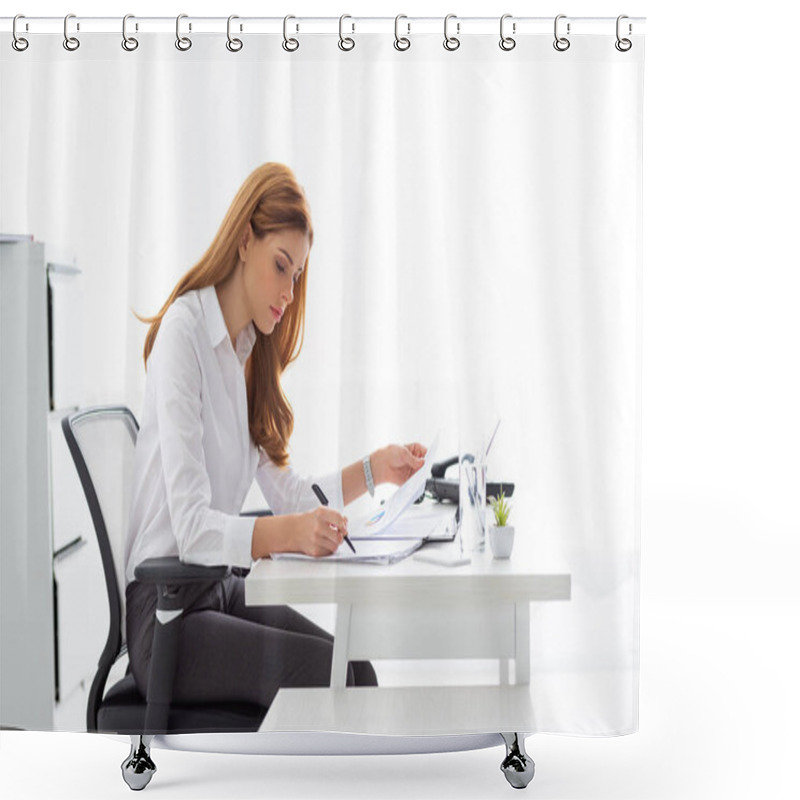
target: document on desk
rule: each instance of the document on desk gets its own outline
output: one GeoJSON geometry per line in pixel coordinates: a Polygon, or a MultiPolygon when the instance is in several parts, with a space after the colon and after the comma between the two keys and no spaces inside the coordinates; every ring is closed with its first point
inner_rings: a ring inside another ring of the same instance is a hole
{"type": "Polygon", "coordinates": [[[372,539],[358,542],[357,553],[353,553],[344,542],[336,552],[328,556],[318,558],[298,553],[272,553],[272,560],[300,560],[326,562],[341,562],[386,565],[392,564],[407,558],[424,544],[422,539],[410,540],[400,540],[372,539]]]}
{"type": "Polygon", "coordinates": [[[394,494],[382,505],[360,518],[352,521],[348,527],[350,539],[370,539],[385,532],[398,521],[400,517],[424,492],[427,479],[431,472],[431,468],[434,462],[439,436],[437,432],[427,451],[424,465],[396,490],[394,494]]]}
{"type": "Polygon", "coordinates": [[[419,505],[413,505],[392,523],[377,532],[365,532],[363,527],[354,528],[351,521],[349,535],[351,540],[357,542],[378,539],[391,540],[389,539],[406,540],[421,538],[425,541],[453,541],[456,531],[456,506],[449,504],[430,504],[426,502],[419,505]]]}

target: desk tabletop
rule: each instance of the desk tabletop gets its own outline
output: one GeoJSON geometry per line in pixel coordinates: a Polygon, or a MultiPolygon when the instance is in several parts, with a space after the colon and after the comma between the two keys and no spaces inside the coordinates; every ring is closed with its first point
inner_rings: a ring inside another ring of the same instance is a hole
{"type": "Polygon", "coordinates": [[[474,556],[469,564],[457,567],[442,566],[419,561],[411,557],[389,566],[341,562],[280,560],[262,559],[255,563],[245,583],[245,597],[248,605],[294,603],[356,603],[368,601],[372,604],[392,604],[414,602],[460,603],[467,599],[473,602],[519,602],[527,600],[570,600],[571,578],[569,574],[535,570],[535,566],[520,559],[494,560],[488,551],[474,556]]]}

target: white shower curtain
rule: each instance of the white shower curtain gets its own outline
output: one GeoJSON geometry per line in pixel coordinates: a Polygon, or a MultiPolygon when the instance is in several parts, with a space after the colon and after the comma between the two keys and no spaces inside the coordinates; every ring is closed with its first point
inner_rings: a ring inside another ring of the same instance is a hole
{"type": "MultiPolygon", "coordinates": [[[[204,253],[241,181],[262,161],[281,161],[291,166],[309,197],[314,223],[304,349],[283,382],[296,416],[291,451],[294,466],[313,475],[348,463],[388,441],[430,441],[440,429],[440,455],[456,454],[461,440],[501,424],[488,462],[489,480],[514,481],[515,556],[540,569],[571,573],[571,601],[533,606],[531,617],[531,690],[539,731],[592,735],[631,733],[638,725],[641,186],[643,37],[635,35],[629,52],[617,50],[613,26],[603,35],[574,35],[568,51],[556,51],[551,34],[519,35],[513,51],[500,50],[497,35],[463,35],[458,51],[446,52],[440,35],[413,36],[410,50],[396,51],[391,32],[356,35],[352,52],[339,50],[334,21],[329,35],[301,36],[297,52],[283,51],[280,34],[246,36],[240,53],[226,50],[224,32],[194,36],[191,50],[178,52],[173,33],[142,33],[137,51],[123,51],[119,34],[86,33],[76,52],[66,52],[58,35],[34,37],[26,53],[0,47],[2,129],[0,231],[31,234],[48,245],[48,259],[80,267],[86,314],[78,337],[83,355],[82,404],[122,402],[140,411],[145,377],[141,355],[146,327],[131,313],[155,314],[180,276],[204,253]]],[[[479,663],[453,681],[483,680],[479,663]]]]}

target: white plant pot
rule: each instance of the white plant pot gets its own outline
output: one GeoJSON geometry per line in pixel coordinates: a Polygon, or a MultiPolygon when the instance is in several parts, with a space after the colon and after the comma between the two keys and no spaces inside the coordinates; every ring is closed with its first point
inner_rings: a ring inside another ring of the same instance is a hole
{"type": "Polygon", "coordinates": [[[492,553],[495,559],[506,559],[510,557],[513,549],[514,537],[515,530],[513,526],[507,526],[499,527],[494,525],[489,527],[489,540],[492,553]]]}

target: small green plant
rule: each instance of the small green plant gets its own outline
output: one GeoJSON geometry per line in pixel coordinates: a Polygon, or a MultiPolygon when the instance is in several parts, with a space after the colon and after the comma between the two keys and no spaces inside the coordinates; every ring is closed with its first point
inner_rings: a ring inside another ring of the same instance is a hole
{"type": "Polygon", "coordinates": [[[495,516],[495,522],[497,527],[506,527],[511,509],[508,503],[502,488],[498,497],[490,496],[490,504],[495,516]]]}

